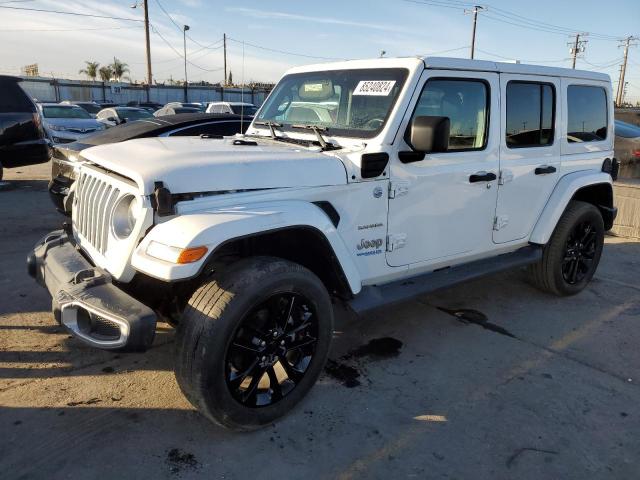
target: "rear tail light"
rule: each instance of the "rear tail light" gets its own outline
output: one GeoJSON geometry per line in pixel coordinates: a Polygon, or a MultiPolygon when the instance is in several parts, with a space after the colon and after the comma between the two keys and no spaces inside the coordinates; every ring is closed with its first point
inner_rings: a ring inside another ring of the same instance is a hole
{"type": "Polygon", "coordinates": [[[33,122],[35,126],[39,132],[44,133],[43,131],[41,119],[39,114],[37,113],[33,113],[32,118],[33,116],[33,122]]]}
{"type": "Polygon", "coordinates": [[[634,151],[632,155],[636,158],[640,158],[640,149],[638,149],[634,151]]]}

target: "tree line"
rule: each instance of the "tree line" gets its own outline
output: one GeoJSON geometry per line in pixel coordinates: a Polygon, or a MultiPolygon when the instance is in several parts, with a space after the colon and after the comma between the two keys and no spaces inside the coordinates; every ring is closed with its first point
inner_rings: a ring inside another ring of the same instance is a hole
{"type": "Polygon", "coordinates": [[[94,82],[99,77],[101,81],[105,82],[110,81],[120,81],[124,78],[128,78],[127,74],[129,71],[128,64],[121,61],[114,56],[113,63],[108,64],[101,67],[99,62],[91,61],[85,61],[85,68],[79,70],[79,73],[85,75],[94,82]]]}

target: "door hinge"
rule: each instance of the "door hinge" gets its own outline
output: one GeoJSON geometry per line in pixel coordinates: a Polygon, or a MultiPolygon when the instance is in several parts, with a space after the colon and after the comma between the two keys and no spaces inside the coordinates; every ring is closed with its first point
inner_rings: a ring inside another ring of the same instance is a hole
{"type": "Polygon", "coordinates": [[[405,195],[407,195],[409,190],[409,181],[400,181],[396,182],[389,182],[389,198],[391,199],[405,195]]]}
{"type": "Polygon", "coordinates": [[[496,216],[494,219],[493,230],[498,231],[507,226],[509,222],[509,217],[506,215],[499,215],[501,216],[496,216]]]}
{"type": "Polygon", "coordinates": [[[512,172],[508,171],[501,170],[499,176],[498,185],[503,185],[513,180],[514,176],[512,172]]]}
{"type": "Polygon", "coordinates": [[[386,251],[389,252],[405,247],[407,235],[404,233],[400,233],[398,234],[393,234],[387,235],[386,251]]]}

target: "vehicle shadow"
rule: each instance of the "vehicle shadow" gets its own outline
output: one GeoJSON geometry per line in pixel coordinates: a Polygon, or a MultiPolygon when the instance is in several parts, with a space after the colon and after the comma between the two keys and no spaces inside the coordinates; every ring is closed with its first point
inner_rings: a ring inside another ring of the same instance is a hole
{"type": "Polygon", "coordinates": [[[51,378],[69,376],[87,376],[138,370],[151,370],[158,371],[173,369],[172,348],[174,329],[167,324],[160,324],[157,328],[153,346],[145,353],[123,353],[97,349],[86,345],[66,332],[65,328],[57,324],[36,326],[0,325],[0,335],[7,335],[8,330],[15,340],[7,349],[0,349],[0,391],[3,383],[7,386],[12,385],[11,379],[24,379],[51,378]],[[34,346],[33,338],[26,344],[27,336],[39,336],[43,339],[34,346]]]}

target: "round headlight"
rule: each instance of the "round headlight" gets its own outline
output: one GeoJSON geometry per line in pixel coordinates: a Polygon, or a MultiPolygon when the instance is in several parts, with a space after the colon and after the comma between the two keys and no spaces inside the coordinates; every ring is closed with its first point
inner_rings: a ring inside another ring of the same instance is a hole
{"type": "Polygon", "coordinates": [[[136,223],[137,218],[139,199],[133,195],[125,195],[117,203],[112,216],[112,229],[115,236],[120,239],[125,239],[130,236],[136,223]]]}

